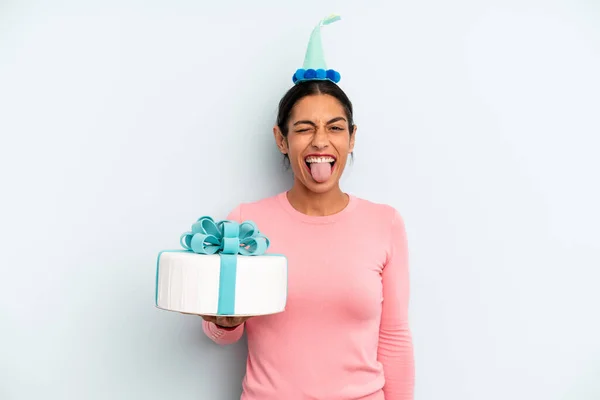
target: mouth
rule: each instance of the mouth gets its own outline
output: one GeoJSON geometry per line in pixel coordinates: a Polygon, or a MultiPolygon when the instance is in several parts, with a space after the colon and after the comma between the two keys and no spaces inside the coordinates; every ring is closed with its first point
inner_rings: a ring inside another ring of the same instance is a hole
{"type": "Polygon", "coordinates": [[[336,162],[336,158],[332,155],[326,154],[328,155],[309,155],[304,158],[305,163],[308,170],[310,171],[311,169],[311,164],[316,163],[329,163],[333,171],[336,162]]]}

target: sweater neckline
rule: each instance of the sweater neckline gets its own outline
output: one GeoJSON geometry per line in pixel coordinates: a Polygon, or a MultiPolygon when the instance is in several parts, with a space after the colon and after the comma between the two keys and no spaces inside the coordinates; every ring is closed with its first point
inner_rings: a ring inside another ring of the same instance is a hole
{"type": "Polygon", "coordinates": [[[349,201],[345,208],[338,212],[337,213],[325,216],[314,216],[305,214],[295,209],[288,200],[287,191],[283,191],[277,197],[278,201],[287,213],[293,218],[306,223],[317,224],[327,224],[336,222],[345,217],[356,205],[357,201],[356,197],[350,194],[346,193],[349,197],[349,201]]]}

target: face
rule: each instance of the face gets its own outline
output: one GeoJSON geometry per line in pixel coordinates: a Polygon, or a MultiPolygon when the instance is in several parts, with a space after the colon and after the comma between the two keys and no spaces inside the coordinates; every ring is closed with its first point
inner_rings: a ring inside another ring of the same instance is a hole
{"type": "Polygon", "coordinates": [[[354,147],[355,131],[350,132],[344,108],[334,96],[321,95],[304,96],[294,107],[288,123],[288,133],[287,138],[283,137],[278,127],[273,128],[279,149],[282,153],[288,155],[295,179],[309,190],[318,193],[324,193],[337,187],[348,158],[354,147]]]}

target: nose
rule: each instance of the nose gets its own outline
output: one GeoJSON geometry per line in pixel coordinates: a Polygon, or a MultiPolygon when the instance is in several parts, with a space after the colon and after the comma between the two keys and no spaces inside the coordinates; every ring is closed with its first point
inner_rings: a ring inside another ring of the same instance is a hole
{"type": "Polygon", "coordinates": [[[318,127],[315,132],[314,136],[313,136],[311,144],[314,148],[319,149],[323,149],[327,147],[328,147],[329,142],[327,134],[324,128],[322,127],[318,127]]]}

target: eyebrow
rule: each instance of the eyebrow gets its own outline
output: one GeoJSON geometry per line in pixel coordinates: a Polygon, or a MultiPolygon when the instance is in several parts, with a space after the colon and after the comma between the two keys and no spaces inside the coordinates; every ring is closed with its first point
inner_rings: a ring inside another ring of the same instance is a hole
{"type": "MultiPolygon", "coordinates": [[[[317,125],[313,122],[309,120],[299,120],[292,125],[295,126],[302,124],[306,124],[314,126],[316,126],[317,125]]],[[[347,120],[343,117],[337,117],[332,119],[327,122],[327,125],[330,124],[340,121],[345,121],[347,120]]]]}

